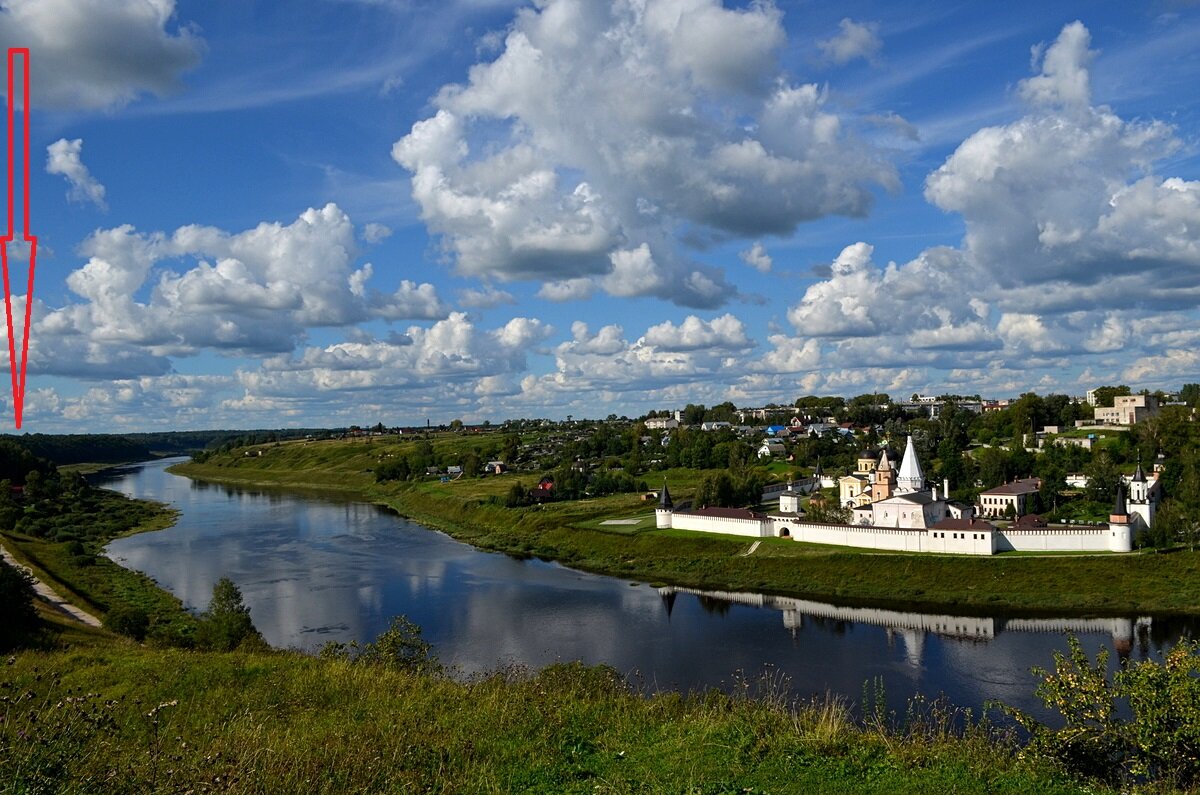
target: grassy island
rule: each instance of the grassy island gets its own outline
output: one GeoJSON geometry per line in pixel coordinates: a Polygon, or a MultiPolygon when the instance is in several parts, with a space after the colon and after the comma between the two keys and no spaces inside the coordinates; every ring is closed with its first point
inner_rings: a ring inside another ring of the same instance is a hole
{"type": "MultiPolygon", "coordinates": [[[[537,484],[537,473],[514,473],[447,480],[434,477],[378,482],[375,471],[420,443],[393,436],[354,439],[292,442],[235,449],[171,467],[173,472],[201,479],[250,487],[331,491],[389,506],[402,515],[484,549],[556,560],[575,568],[648,582],[708,589],[758,591],[807,598],[939,612],[1053,614],[1200,613],[1200,554],[1188,551],[1085,556],[999,555],[991,558],[862,552],[767,538],[748,556],[749,539],[653,529],[653,504],[636,493],[554,502],[538,506],[506,507],[505,497],[518,483],[523,488],[537,484]],[[634,524],[602,524],[611,519],[641,520],[634,524]]],[[[688,498],[708,472],[679,468],[645,475],[656,484],[666,477],[677,500],[688,498]]],[[[431,445],[442,454],[471,449],[472,437],[459,434],[434,434],[431,445]]]]}

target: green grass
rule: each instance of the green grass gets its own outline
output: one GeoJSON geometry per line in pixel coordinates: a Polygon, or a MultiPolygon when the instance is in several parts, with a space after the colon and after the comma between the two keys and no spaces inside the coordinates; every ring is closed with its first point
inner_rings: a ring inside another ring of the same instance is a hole
{"type": "Polygon", "coordinates": [[[1010,743],[976,721],[963,733],[947,728],[960,713],[942,707],[926,710],[923,719],[866,728],[855,724],[838,702],[790,703],[777,683],[750,683],[733,695],[716,693],[640,695],[610,669],[558,664],[536,673],[512,669],[464,682],[295,654],[216,654],[148,650],[116,644],[54,653],[25,652],[0,671],[5,720],[0,725],[0,792],[82,793],[217,791],[246,792],[693,793],[1094,793],[1021,762],[1010,743]]]}
{"type": "MultiPolygon", "coordinates": [[[[1083,614],[1114,615],[1142,612],[1200,614],[1200,553],[1180,552],[1168,555],[1048,556],[1001,555],[993,557],[904,554],[858,550],[769,539],[751,556],[743,556],[751,539],[694,533],[598,525],[601,519],[645,516],[649,509],[637,493],[511,510],[488,500],[504,494],[517,479],[529,484],[534,478],[514,474],[442,484],[434,482],[375,484],[367,468],[385,446],[324,442],[302,447],[280,447],[259,459],[232,455],[202,465],[182,464],[171,469],[181,474],[239,484],[290,486],[333,482],[359,498],[389,505],[401,514],[481,548],[554,559],[576,568],[641,581],[706,589],[757,591],[844,603],[963,613],[1083,614]]],[[[666,474],[676,501],[687,498],[704,473],[674,469],[666,474]]],[[[645,479],[656,486],[661,477],[653,472],[645,479]]]]}
{"type": "Polygon", "coordinates": [[[574,523],[575,527],[603,532],[610,532],[624,534],[631,534],[656,529],[656,515],[652,512],[644,515],[616,517],[606,516],[593,519],[579,520],[574,523]],[[638,524],[604,524],[613,520],[618,521],[636,521],[638,524]]]}

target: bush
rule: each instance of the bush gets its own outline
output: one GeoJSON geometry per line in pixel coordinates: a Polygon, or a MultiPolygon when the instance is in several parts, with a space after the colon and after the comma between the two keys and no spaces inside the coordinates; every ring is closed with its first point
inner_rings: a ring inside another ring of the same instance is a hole
{"type": "Polygon", "coordinates": [[[0,559],[0,650],[6,651],[17,647],[26,643],[30,635],[38,626],[39,622],[33,603],[35,596],[32,579],[25,571],[12,566],[0,559]]]}
{"type": "Polygon", "coordinates": [[[1159,782],[1187,789],[1200,782],[1200,648],[1195,641],[1182,641],[1170,650],[1161,663],[1151,660],[1125,665],[1110,679],[1108,673],[1109,650],[1101,648],[1093,664],[1077,639],[1071,636],[1067,654],[1055,653],[1055,671],[1034,668],[1034,674],[1042,679],[1035,692],[1046,707],[1060,713],[1063,725],[1055,729],[1010,706],[1001,708],[1031,734],[1026,755],[1057,765],[1073,776],[1114,785],[1132,782],[1159,782]]]}
{"type": "Polygon", "coordinates": [[[149,627],[149,617],[145,611],[136,607],[121,606],[111,610],[104,616],[103,623],[106,629],[124,635],[140,642],[145,638],[149,627]]]}
{"type": "Polygon", "coordinates": [[[379,635],[374,642],[361,645],[354,641],[349,644],[329,642],[321,649],[320,656],[325,659],[336,659],[345,660],[358,664],[374,665],[399,670],[436,675],[442,671],[442,666],[433,653],[431,644],[421,638],[421,627],[403,615],[393,617],[390,628],[379,635]]]}

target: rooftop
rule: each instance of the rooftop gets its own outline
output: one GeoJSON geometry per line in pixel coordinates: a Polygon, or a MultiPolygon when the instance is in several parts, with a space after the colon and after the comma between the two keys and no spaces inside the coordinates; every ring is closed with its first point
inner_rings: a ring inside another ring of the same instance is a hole
{"type": "Polygon", "coordinates": [[[1015,495],[1028,494],[1036,492],[1040,489],[1041,482],[1039,478],[1027,478],[1025,479],[1018,479],[994,488],[981,492],[981,495],[1015,495]]]}
{"type": "Polygon", "coordinates": [[[944,530],[970,530],[978,532],[993,532],[996,530],[995,526],[988,522],[977,519],[965,519],[947,518],[937,522],[932,525],[931,529],[944,530]]]}
{"type": "Polygon", "coordinates": [[[740,508],[705,507],[700,509],[688,511],[678,511],[681,513],[718,518],[759,520],[765,518],[765,514],[752,511],[748,509],[740,508]]]}

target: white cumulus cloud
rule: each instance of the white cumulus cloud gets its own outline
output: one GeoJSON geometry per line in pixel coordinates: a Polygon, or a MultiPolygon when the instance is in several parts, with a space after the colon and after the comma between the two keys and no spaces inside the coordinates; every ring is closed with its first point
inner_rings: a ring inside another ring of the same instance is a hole
{"type": "Polygon", "coordinates": [[[83,139],[69,140],[62,138],[47,147],[46,173],[63,176],[69,184],[68,198],[73,201],[88,201],[103,210],[107,209],[105,198],[106,189],[90,172],[82,161],[83,139]]]}
{"type": "Polygon", "coordinates": [[[83,301],[38,313],[41,335],[62,341],[39,365],[45,372],[97,376],[163,373],[172,357],[192,355],[205,348],[239,354],[270,354],[290,351],[309,328],[350,326],[369,319],[400,320],[445,318],[449,312],[432,285],[403,279],[390,292],[372,288],[373,264],[352,268],[358,254],[351,219],[333,203],[322,208],[305,210],[291,225],[268,221],[236,234],[212,227],[184,226],[169,235],[161,232],[139,233],[130,225],[95,231],[79,248],[89,260],[67,277],[67,286],[83,301]],[[191,263],[180,271],[172,263],[180,260],[191,263]]]}
{"type": "Polygon", "coordinates": [[[28,47],[31,51],[31,69],[36,78],[31,99],[36,107],[99,109],[125,105],[143,93],[166,95],[180,88],[180,75],[199,64],[204,48],[203,40],[189,25],[171,27],[175,13],[175,0],[6,0],[0,6],[0,51],[12,47],[28,47]]]}
{"type": "Polygon", "coordinates": [[[756,241],[750,248],[739,253],[739,258],[748,265],[763,273],[769,272],[773,264],[772,257],[768,254],[760,241],[756,241]]]}
{"type": "Polygon", "coordinates": [[[599,288],[618,296],[653,295],[685,306],[714,307],[738,296],[718,269],[691,264],[679,248],[682,222],[727,235],[788,234],[803,222],[835,214],[860,216],[868,212],[872,186],[898,187],[895,169],[851,131],[856,120],[840,116],[817,85],[791,83],[781,74],[775,54],[787,42],[779,10],[767,2],[733,10],[714,0],[626,0],[597,4],[552,0],[518,13],[496,58],[473,65],[465,83],[444,86],[434,99],[435,113],[417,123],[393,147],[393,158],[412,174],[412,191],[427,227],[439,236],[460,274],[543,281],[543,297],[561,301],[599,288]]]}

